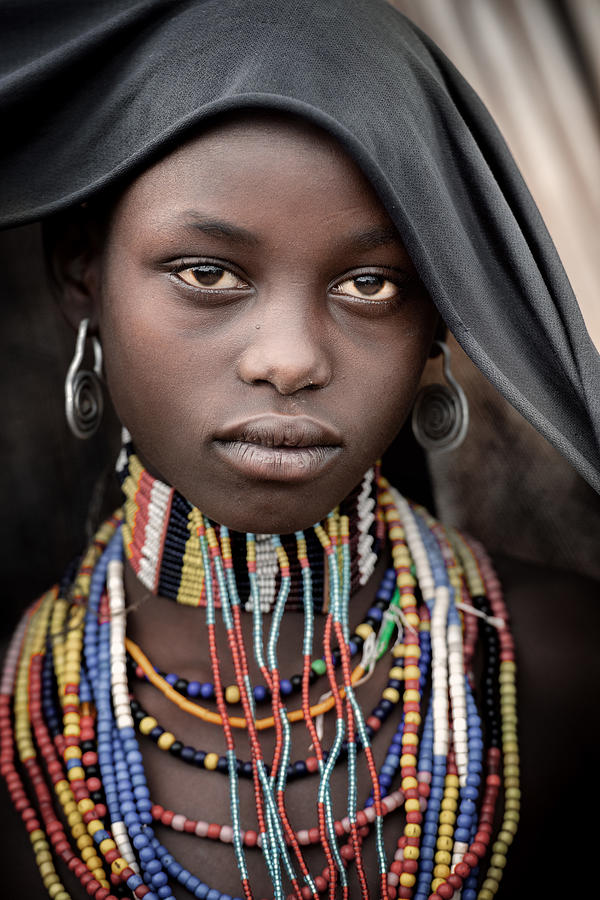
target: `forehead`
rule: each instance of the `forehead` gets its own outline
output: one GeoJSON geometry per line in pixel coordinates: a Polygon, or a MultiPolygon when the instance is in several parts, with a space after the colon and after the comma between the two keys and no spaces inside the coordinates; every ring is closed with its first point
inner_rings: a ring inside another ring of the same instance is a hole
{"type": "Polygon", "coordinates": [[[360,210],[365,217],[389,221],[387,214],[369,181],[333,136],[299,116],[267,111],[244,111],[222,117],[198,134],[194,135],[139,176],[124,193],[121,204],[131,213],[149,211],[161,216],[177,215],[188,209],[205,208],[207,204],[237,209],[244,214],[257,213],[272,214],[276,209],[297,217],[307,208],[325,213],[345,209],[348,214],[354,214],[360,210]]]}
{"type": "Polygon", "coordinates": [[[238,155],[241,147],[245,147],[249,159],[260,150],[261,145],[274,147],[281,153],[304,155],[311,152],[327,157],[352,164],[346,153],[336,139],[321,127],[296,114],[265,109],[240,109],[216,117],[173,150],[148,171],[160,171],[173,165],[181,165],[197,153],[210,153],[217,150],[225,159],[238,155]]]}

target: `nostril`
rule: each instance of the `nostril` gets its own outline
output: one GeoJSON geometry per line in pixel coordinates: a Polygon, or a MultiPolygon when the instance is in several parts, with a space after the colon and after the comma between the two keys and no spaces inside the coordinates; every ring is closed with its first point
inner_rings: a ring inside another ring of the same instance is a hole
{"type": "Polygon", "coordinates": [[[325,386],[331,378],[331,363],[326,352],[314,346],[309,347],[297,340],[292,346],[289,340],[283,341],[271,341],[251,342],[244,350],[239,360],[237,372],[243,382],[257,386],[272,385],[280,394],[290,394],[309,389],[313,391],[325,386]]]}

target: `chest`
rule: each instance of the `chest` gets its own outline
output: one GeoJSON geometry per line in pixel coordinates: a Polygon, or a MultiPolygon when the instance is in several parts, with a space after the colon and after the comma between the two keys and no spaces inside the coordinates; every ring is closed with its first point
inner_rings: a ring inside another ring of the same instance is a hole
{"type": "MultiPolygon", "coordinates": [[[[152,800],[164,810],[153,826],[155,835],[181,865],[211,887],[232,897],[241,897],[239,868],[232,842],[232,799],[229,775],[218,768],[208,769],[187,764],[150,741],[144,743],[144,764],[152,800]]],[[[322,781],[314,768],[314,750],[309,732],[302,721],[290,727],[289,744],[284,740],[284,750],[294,771],[281,797],[274,791],[287,832],[286,841],[290,861],[296,871],[301,872],[304,865],[313,877],[322,878],[327,871],[327,859],[319,839],[322,781]]],[[[372,794],[372,771],[366,753],[359,751],[354,768],[343,752],[327,778],[332,823],[336,831],[343,859],[353,854],[348,845],[352,836],[347,822],[349,794],[355,793],[357,809],[370,818],[369,798],[372,794]]],[[[244,839],[244,861],[255,898],[273,896],[272,879],[255,836],[260,827],[253,779],[242,776],[238,779],[235,805],[244,839]]],[[[190,718],[157,697],[147,685],[139,693],[140,700],[153,709],[155,717],[195,750],[222,757],[226,750],[222,729],[190,718]]],[[[352,896],[360,896],[359,872],[366,881],[373,896],[377,896],[378,862],[375,829],[369,823],[361,833],[361,865],[347,865],[347,876],[352,896]]],[[[389,752],[400,722],[401,705],[395,705],[371,739],[372,762],[379,771],[389,752]]],[[[356,694],[367,718],[378,706],[389,679],[385,667],[357,689],[356,694]]],[[[405,825],[404,813],[399,809],[385,815],[383,833],[388,859],[392,856],[405,825]]],[[[276,729],[266,729],[258,734],[262,756],[269,765],[278,754],[276,729]]],[[[323,747],[334,747],[336,736],[336,715],[333,709],[321,721],[323,747]]],[[[251,759],[251,748],[247,733],[242,729],[234,732],[236,757],[245,763],[251,759]]],[[[279,864],[286,895],[291,890],[284,859],[279,864]]],[[[186,892],[175,885],[175,896],[187,896],[186,892]]]]}

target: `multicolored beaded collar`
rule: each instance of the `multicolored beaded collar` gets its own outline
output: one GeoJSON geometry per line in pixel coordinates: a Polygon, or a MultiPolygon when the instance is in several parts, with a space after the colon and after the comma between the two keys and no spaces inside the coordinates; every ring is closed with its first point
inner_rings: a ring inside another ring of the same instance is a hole
{"type": "MultiPolygon", "coordinates": [[[[117,463],[117,473],[125,498],[122,530],[126,556],[140,581],[153,593],[187,605],[202,606],[206,604],[205,570],[196,531],[203,515],[178,492],[150,474],[144,467],[135,453],[128,433],[124,431],[123,447],[117,463]]],[[[366,473],[361,484],[340,504],[339,515],[348,517],[350,525],[351,593],[367,582],[376,566],[384,534],[382,514],[377,505],[376,471],[372,469],[366,473]]],[[[279,589],[279,567],[277,553],[269,535],[256,534],[255,538],[256,570],[262,612],[273,609],[279,589]]],[[[323,549],[313,529],[308,529],[305,534],[309,564],[311,568],[315,611],[327,610],[328,595],[323,549]]],[[[251,611],[253,602],[245,562],[245,536],[231,532],[230,537],[236,578],[240,595],[246,598],[245,609],[251,611]]],[[[303,583],[301,567],[294,552],[295,542],[292,534],[281,539],[289,560],[291,580],[286,609],[302,609],[303,583]]],[[[220,602],[217,582],[212,583],[217,608],[220,602]]],[[[215,525],[217,537],[220,532],[219,525],[215,525]]]]}
{"type": "MultiPolygon", "coordinates": [[[[69,900],[55,865],[61,859],[95,900],[116,900],[116,896],[169,900],[175,882],[199,900],[235,900],[182,867],[159,841],[152,824],[156,821],[188,834],[190,840],[211,839],[231,844],[244,900],[254,898],[245,854],[263,853],[276,900],[318,900],[320,896],[351,898],[347,868],[355,867],[361,899],[449,900],[458,891],[464,900],[491,900],[496,893],[519,816],[519,780],[514,651],[499,585],[482,547],[441,526],[422,509],[411,506],[379,477],[376,488],[394,574],[387,578],[387,607],[398,611],[371,624],[359,665],[352,672],[348,606],[351,591],[350,528],[347,515],[333,514],[313,529],[327,558],[328,602],[323,629],[323,655],[330,694],[328,714],[310,702],[311,664],[315,656],[313,586],[305,536],[297,532],[295,551],[302,574],[304,622],[301,704],[288,710],[277,659],[278,630],[292,583],[288,554],[278,536],[270,537],[278,560],[277,596],[269,617],[263,617],[253,536],[246,536],[245,561],[252,604],[252,647],[273,705],[270,721],[257,716],[241,619],[242,601],[228,532],[198,514],[194,528],[202,559],[206,622],[213,673],[214,710],[191,703],[147,665],[145,673],[178,707],[222,728],[227,748],[225,755],[206,754],[193,763],[228,773],[231,822],[221,824],[189,817],[152,802],[134,720],[144,721],[140,739],[152,734],[151,722],[132,707],[127,671],[127,649],[143,662],[127,637],[123,577],[124,544],[128,541],[121,511],[101,527],[75,574],[40,599],[24,617],[11,643],[0,688],[0,768],[27,829],[44,884],[52,900],[69,900]],[[314,755],[304,762],[307,790],[314,775],[314,821],[299,829],[291,826],[285,791],[296,764],[290,764],[291,728],[305,725],[314,755]],[[356,686],[377,661],[391,655],[390,678],[377,708],[365,719],[356,686]],[[243,716],[229,716],[221,675],[222,659],[231,653],[243,716]],[[397,715],[396,729],[379,770],[370,747],[385,716],[397,715]],[[347,814],[337,821],[333,815],[331,775],[335,766],[346,772],[347,814]],[[253,780],[256,809],[249,815],[259,828],[249,827],[239,800],[238,782],[243,766],[253,780]],[[389,864],[381,835],[384,816],[398,825],[397,849],[389,864]],[[377,884],[368,883],[362,849],[372,833],[378,867],[377,884]],[[309,871],[302,847],[320,845],[325,867],[319,875],[309,871]],[[330,747],[323,744],[316,717],[331,714],[336,732],[330,747]],[[361,750],[370,776],[365,798],[358,798],[357,755],[361,750]],[[236,757],[236,730],[246,731],[252,758],[245,764],[236,757]],[[267,761],[258,734],[264,726],[275,730],[275,750],[267,761]],[[227,635],[227,646],[216,646],[217,599],[227,635]],[[500,789],[504,788],[500,830],[493,840],[500,789]],[[482,716],[476,706],[476,680],[481,680],[482,716]],[[331,656],[335,644],[340,656],[339,679],[331,656]],[[491,848],[492,855],[484,878],[478,874],[491,848]],[[475,661],[478,638],[482,653],[475,661]]],[[[172,749],[175,736],[161,729],[155,740],[164,749],[172,749]]]]}

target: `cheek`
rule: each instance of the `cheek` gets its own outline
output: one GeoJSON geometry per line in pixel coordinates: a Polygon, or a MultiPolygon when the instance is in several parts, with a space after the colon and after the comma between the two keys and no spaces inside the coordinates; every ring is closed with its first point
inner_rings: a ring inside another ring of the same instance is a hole
{"type": "Polygon", "coordinates": [[[420,371],[407,370],[399,363],[395,369],[391,367],[387,378],[383,379],[380,390],[377,394],[373,392],[368,399],[371,421],[364,424],[369,427],[372,440],[377,443],[375,456],[380,457],[397,435],[410,413],[418,388],[420,377],[420,371]]]}
{"type": "Polygon", "coordinates": [[[177,427],[178,434],[183,419],[187,417],[186,409],[191,410],[208,397],[214,397],[216,388],[211,375],[219,366],[214,347],[183,328],[178,316],[167,312],[164,302],[143,291],[136,295],[130,292],[125,303],[121,294],[107,292],[100,324],[104,355],[107,384],[118,416],[135,436],[177,427]]]}
{"type": "Polygon", "coordinates": [[[361,398],[360,406],[363,413],[363,434],[370,427],[373,438],[381,444],[381,453],[393,439],[405,421],[412,407],[431,346],[437,315],[427,306],[422,314],[408,324],[401,321],[391,324],[371,351],[368,358],[362,360],[355,383],[361,398]]]}

